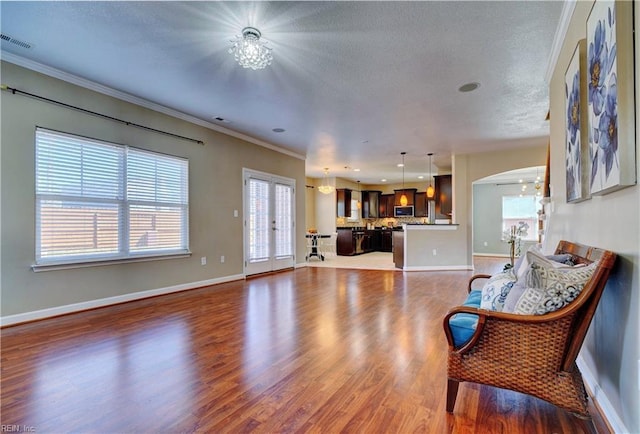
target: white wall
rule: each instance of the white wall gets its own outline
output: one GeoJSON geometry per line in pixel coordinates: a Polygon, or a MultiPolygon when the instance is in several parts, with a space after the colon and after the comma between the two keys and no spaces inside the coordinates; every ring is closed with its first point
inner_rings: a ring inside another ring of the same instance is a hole
{"type": "MultiPolygon", "coordinates": [[[[589,200],[579,203],[566,204],[564,159],[565,127],[564,74],[578,41],[586,37],[586,22],[593,2],[577,2],[550,84],[552,212],[549,219],[546,245],[550,250],[561,238],[614,251],[619,255],[617,263],[605,289],[580,355],[583,362],[582,370],[596,382],[593,387],[611,422],[621,430],[636,433],[640,432],[640,388],[639,382],[640,356],[640,258],[640,187],[636,185],[604,196],[595,196],[589,200]]],[[[639,4],[636,0],[635,28],[640,28],[639,4]]],[[[635,58],[640,60],[640,44],[636,35],[635,58]]],[[[640,84],[640,69],[636,63],[635,79],[636,87],[640,84]]],[[[640,125],[640,111],[636,96],[636,125],[640,125]]],[[[636,130],[636,152],[640,141],[640,136],[636,130]]],[[[636,153],[636,168],[640,167],[638,158],[640,154],[636,153]]],[[[618,57],[626,55],[618,51],[618,57]]],[[[621,124],[620,128],[630,127],[621,124]]],[[[625,143],[627,147],[634,143],[625,143]]]]}

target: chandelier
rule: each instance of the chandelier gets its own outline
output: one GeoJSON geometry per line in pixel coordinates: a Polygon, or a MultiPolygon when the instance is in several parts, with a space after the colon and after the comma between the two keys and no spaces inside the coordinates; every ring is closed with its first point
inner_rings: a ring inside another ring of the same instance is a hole
{"type": "Polygon", "coordinates": [[[244,68],[249,68],[255,70],[262,69],[271,64],[273,57],[271,53],[272,49],[266,46],[267,41],[261,40],[261,33],[258,29],[251,27],[245,27],[242,31],[242,36],[238,35],[232,40],[233,46],[229,49],[229,53],[234,55],[236,61],[244,68]]]}
{"type": "Polygon", "coordinates": [[[318,191],[323,194],[330,194],[334,190],[333,186],[329,185],[327,177],[328,172],[329,168],[325,168],[324,170],[324,174],[323,181],[319,187],[318,186],[318,191]]]}
{"type": "Polygon", "coordinates": [[[426,194],[427,198],[431,199],[434,197],[435,193],[435,189],[432,184],[432,170],[431,172],[432,166],[432,157],[433,153],[428,153],[429,159],[429,186],[427,187],[426,194]]]}

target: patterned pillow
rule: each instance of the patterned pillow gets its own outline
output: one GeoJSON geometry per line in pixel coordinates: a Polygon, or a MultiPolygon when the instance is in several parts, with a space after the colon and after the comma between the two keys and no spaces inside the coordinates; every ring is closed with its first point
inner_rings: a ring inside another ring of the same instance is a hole
{"type": "Polygon", "coordinates": [[[529,269],[529,266],[534,260],[557,268],[568,268],[573,266],[573,264],[570,260],[572,256],[568,254],[562,255],[544,255],[539,246],[533,245],[528,249],[526,253],[519,258],[514,266],[516,276],[518,280],[522,279],[529,269]]]}
{"type": "Polygon", "coordinates": [[[516,277],[512,270],[508,270],[508,271],[493,275],[485,284],[482,289],[482,294],[480,308],[488,310],[498,311],[502,311],[506,298],[516,281],[516,277]]]}
{"type": "MultiPolygon", "coordinates": [[[[517,285],[524,288],[513,309],[513,313],[529,315],[541,315],[559,310],[575,300],[590,279],[599,264],[593,263],[587,266],[568,268],[557,268],[533,259],[525,277],[517,285]]],[[[516,292],[520,292],[520,287],[516,292]]]]}

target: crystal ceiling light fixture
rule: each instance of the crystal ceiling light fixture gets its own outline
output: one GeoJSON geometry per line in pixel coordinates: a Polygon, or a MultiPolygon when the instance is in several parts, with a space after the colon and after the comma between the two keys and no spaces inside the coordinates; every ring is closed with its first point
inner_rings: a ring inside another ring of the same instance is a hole
{"type": "Polygon", "coordinates": [[[433,180],[432,173],[432,159],[433,153],[428,153],[429,161],[429,186],[427,187],[426,194],[427,198],[432,199],[435,195],[435,189],[432,184],[432,178],[433,180]]]}
{"type": "Polygon", "coordinates": [[[404,160],[406,152],[401,152],[402,158],[402,194],[400,198],[400,202],[401,206],[407,206],[408,202],[408,201],[407,197],[405,193],[404,182],[404,174],[405,168],[404,170],[405,165],[404,160]]]}
{"type": "Polygon", "coordinates": [[[249,68],[255,70],[262,69],[271,64],[273,58],[272,53],[272,49],[266,46],[267,41],[261,39],[261,32],[257,29],[253,27],[245,27],[242,31],[242,36],[238,35],[232,40],[233,46],[228,50],[230,54],[234,55],[236,61],[244,68],[249,68]]]}
{"type": "Polygon", "coordinates": [[[324,168],[324,175],[323,180],[321,184],[318,188],[318,190],[321,193],[326,195],[331,193],[335,189],[330,185],[329,185],[327,177],[328,172],[329,168],[324,168]]]}

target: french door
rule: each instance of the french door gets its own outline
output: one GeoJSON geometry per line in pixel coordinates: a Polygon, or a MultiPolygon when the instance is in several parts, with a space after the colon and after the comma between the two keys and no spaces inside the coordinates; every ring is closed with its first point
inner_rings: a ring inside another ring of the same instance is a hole
{"type": "Polygon", "coordinates": [[[294,267],[295,263],[295,180],[243,168],[244,192],[244,275],[250,275],[294,267]]]}

